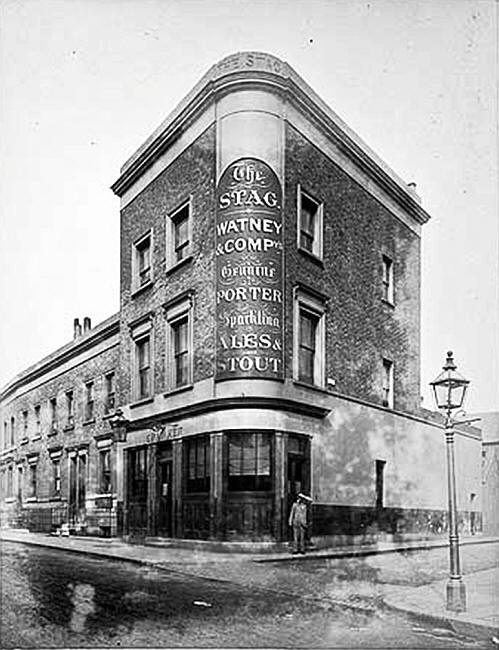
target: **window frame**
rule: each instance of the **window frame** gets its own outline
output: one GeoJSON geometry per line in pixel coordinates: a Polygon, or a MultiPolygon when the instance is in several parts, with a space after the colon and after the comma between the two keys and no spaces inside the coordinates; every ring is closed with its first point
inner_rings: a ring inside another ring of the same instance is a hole
{"type": "Polygon", "coordinates": [[[37,500],[38,484],[38,462],[28,462],[29,472],[29,491],[28,498],[33,500],[37,500]]]}
{"type": "Polygon", "coordinates": [[[153,281],[153,275],[154,271],[153,266],[153,229],[151,228],[132,244],[132,277],[131,288],[132,294],[137,292],[151,285],[153,281]],[[146,242],[148,242],[149,265],[141,269],[141,262],[142,248],[146,242]],[[141,278],[141,274],[147,274],[146,279],[141,278]]]}
{"type": "Polygon", "coordinates": [[[391,305],[395,305],[394,290],[394,263],[392,258],[385,254],[382,254],[382,289],[383,295],[382,297],[383,301],[391,305]]]}
{"type": "Polygon", "coordinates": [[[298,183],[297,190],[297,249],[321,261],[323,260],[323,218],[324,206],[323,202],[318,201],[315,197],[308,192],[304,190],[302,186],[298,183]],[[304,199],[308,202],[313,203],[316,209],[313,215],[313,234],[310,230],[303,228],[304,214],[303,207],[304,199]],[[304,245],[302,234],[307,233],[312,242],[311,249],[304,245]]]}
{"type": "Polygon", "coordinates": [[[225,468],[227,479],[227,489],[228,493],[243,492],[261,492],[268,493],[273,490],[273,460],[274,452],[273,443],[274,437],[270,431],[247,430],[245,431],[231,431],[226,433],[226,457],[225,468]],[[239,447],[241,451],[239,460],[240,464],[240,472],[231,474],[231,445],[237,436],[243,444],[239,447]],[[258,473],[259,462],[261,458],[259,451],[263,445],[264,439],[268,450],[268,473],[258,473]],[[242,470],[248,467],[253,461],[255,473],[248,473],[242,470]],[[247,444],[251,439],[254,443],[253,445],[247,444]],[[249,453],[245,453],[245,449],[250,449],[249,453]],[[254,454],[250,453],[254,449],[254,454]]]}
{"type": "Polygon", "coordinates": [[[51,495],[51,498],[61,498],[61,488],[62,482],[61,475],[61,457],[60,455],[56,457],[51,457],[52,467],[51,495]]]}
{"type": "Polygon", "coordinates": [[[66,407],[66,428],[74,427],[74,422],[75,418],[74,411],[74,402],[75,398],[74,393],[74,389],[65,391],[66,407]]]}
{"type": "Polygon", "coordinates": [[[52,434],[57,432],[58,418],[58,411],[57,396],[49,398],[50,418],[50,433],[52,434]]]}
{"type": "Polygon", "coordinates": [[[17,434],[16,427],[16,423],[15,416],[11,416],[10,421],[10,446],[13,447],[15,446],[16,432],[17,434]]]}
{"type": "Polygon", "coordinates": [[[386,357],[382,357],[382,405],[386,408],[393,409],[395,400],[394,399],[394,362],[386,357]]]}
{"type": "Polygon", "coordinates": [[[35,428],[35,436],[33,437],[37,438],[41,437],[42,429],[41,424],[41,404],[37,404],[34,406],[35,428]]]}
{"type": "Polygon", "coordinates": [[[191,386],[193,382],[193,298],[190,294],[177,299],[174,303],[170,303],[165,306],[165,315],[167,331],[166,334],[166,342],[167,348],[165,357],[167,366],[166,371],[167,384],[166,388],[167,392],[181,390],[191,386]],[[179,384],[178,375],[177,359],[179,354],[175,347],[177,326],[184,322],[186,320],[186,350],[181,353],[186,355],[186,380],[179,384]]]}
{"type": "Polygon", "coordinates": [[[211,438],[209,434],[195,435],[197,436],[187,437],[184,441],[184,450],[185,458],[184,462],[185,472],[185,489],[187,494],[202,493],[209,493],[211,481],[211,438]],[[194,450],[194,462],[192,466],[191,462],[191,455],[194,450]],[[194,469],[194,476],[190,477],[192,468],[194,469]],[[200,472],[197,471],[201,468],[200,472]]]}
{"type": "Polygon", "coordinates": [[[110,447],[106,447],[99,450],[98,462],[99,480],[99,495],[108,494],[112,494],[113,490],[111,449],[110,447]],[[105,462],[104,462],[107,457],[107,467],[105,462]]]}
{"type": "Polygon", "coordinates": [[[153,324],[153,312],[149,312],[136,321],[129,325],[130,330],[132,350],[131,351],[132,362],[131,385],[132,400],[138,402],[153,399],[155,389],[154,370],[154,347],[153,324]],[[139,363],[140,346],[145,340],[149,340],[149,390],[147,396],[142,394],[140,388],[139,363]]]}
{"type": "Polygon", "coordinates": [[[293,347],[293,376],[295,381],[308,386],[323,388],[325,387],[326,352],[326,343],[325,339],[326,329],[326,310],[325,299],[317,297],[299,288],[295,288],[294,297],[294,318],[293,347]],[[315,329],[315,351],[313,361],[313,381],[311,382],[301,375],[300,353],[301,349],[301,315],[303,312],[309,314],[318,320],[315,329]]]}
{"type": "Polygon", "coordinates": [[[168,269],[172,269],[188,260],[192,255],[192,195],[179,205],[176,209],[166,216],[165,221],[165,257],[168,269]],[[183,211],[187,211],[185,220],[187,224],[187,234],[186,241],[180,248],[185,250],[180,259],[177,253],[178,249],[176,242],[177,228],[180,221],[185,221],[181,216],[183,211]]]}
{"type": "Polygon", "coordinates": [[[89,380],[85,382],[85,421],[88,422],[95,420],[95,380],[89,380]]]}
{"type": "Polygon", "coordinates": [[[107,415],[116,408],[116,372],[113,370],[108,372],[104,375],[105,389],[105,395],[104,410],[107,415]],[[110,388],[114,389],[111,392],[110,388]]]}

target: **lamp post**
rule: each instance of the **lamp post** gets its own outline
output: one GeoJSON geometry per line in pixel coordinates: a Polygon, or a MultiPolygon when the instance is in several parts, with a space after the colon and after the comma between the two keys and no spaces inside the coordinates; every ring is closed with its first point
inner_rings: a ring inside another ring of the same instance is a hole
{"type": "Polygon", "coordinates": [[[109,422],[111,427],[113,431],[113,438],[115,442],[126,442],[127,432],[127,426],[130,422],[125,418],[121,409],[117,409],[113,415],[109,418],[109,422]]]}
{"type": "Polygon", "coordinates": [[[452,411],[461,408],[468,386],[470,382],[457,372],[453,357],[453,353],[449,350],[443,370],[434,381],[430,383],[432,387],[437,407],[446,413],[445,428],[447,460],[448,496],[449,526],[450,574],[446,590],[447,601],[446,605],[448,610],[459,612],[466,611],[466,589],[462,579],[460,566],[455,477],[454,444],[454,428],[455,422],[451,416],[452,411]]]}

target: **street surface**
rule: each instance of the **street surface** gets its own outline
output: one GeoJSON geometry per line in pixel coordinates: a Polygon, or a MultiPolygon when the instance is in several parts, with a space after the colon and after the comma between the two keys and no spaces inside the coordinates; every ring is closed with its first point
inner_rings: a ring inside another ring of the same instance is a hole
{"type": "MultiPolygon", "coordinates": [[[[246,647],[438,648],[471,648],[492,647],[471,639],[461,638],[448,629],[442,629],[385,609],[383,605],[383,592],[391,584],[424,584],[447,574],[447,554],[445,549],[334,560],[311,560],[281,564],[257,564],[250,561],[197,563],[194,555],[191,563],[166,562],[160,569],[20,544],[4,542],[2,546],[2,587],[1,648],[46,647],[246,647]]],[[[463,564],[469,572],[497,564],[497,544],[463,547],[463,564]]]]}

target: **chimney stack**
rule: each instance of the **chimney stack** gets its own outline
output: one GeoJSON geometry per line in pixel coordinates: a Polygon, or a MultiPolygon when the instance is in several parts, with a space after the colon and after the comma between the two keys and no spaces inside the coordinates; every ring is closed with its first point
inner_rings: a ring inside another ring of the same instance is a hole
{"type": "Polygon", "coordinates": [[[82,333],[82,329],[80,324],[79,322],[79,318],[75,318],[74,321],[74,339],[76,339],[80,337],[82,333]]]}
{"type": "Polygon", "coordinates": [[[83,320],[83,330],[84,334],[88,333],[91,329],[91,321],[90,317],[86,316],[83,320]]]}

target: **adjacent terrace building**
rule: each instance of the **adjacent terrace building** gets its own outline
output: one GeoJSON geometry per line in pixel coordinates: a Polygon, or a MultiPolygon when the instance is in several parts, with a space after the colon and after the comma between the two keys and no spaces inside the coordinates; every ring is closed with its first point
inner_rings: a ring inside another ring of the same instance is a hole
{"type": "MultiPolygon", "coordinates": [[[[418,535],[442,533],[446,526],[445,442],[441,423],[420,408],[420,232],[428,217],[413,186],[405,184],[347,126],[288,64],[269,54],[244,51],[217,62],[123,167],[112,188],[121,201],[121,312],[15,379],[2,393],[4,506],[28,516],[65,519],[85,531],[155,537],[279,541],[288,539],[287,516],[292,499],[300,490],[312,495],[312,534],[317,542],[381,534],[418,535]],[[55,408],[64,420],[53,430],[50,419],[55,408]]],[[[472,429],[457,434],[460,517],[464,528],[480,522],[480,434],[472,429]]]]}

